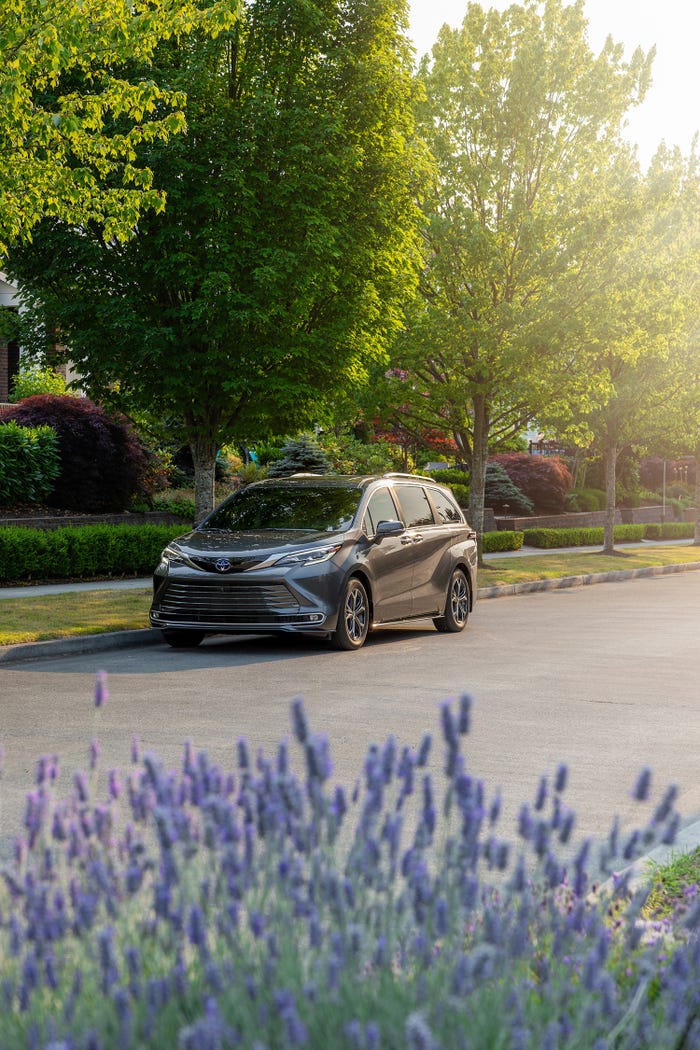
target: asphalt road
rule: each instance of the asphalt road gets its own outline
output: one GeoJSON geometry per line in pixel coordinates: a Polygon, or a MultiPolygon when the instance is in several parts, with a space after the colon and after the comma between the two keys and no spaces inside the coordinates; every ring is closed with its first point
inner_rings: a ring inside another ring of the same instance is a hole
{"type": "Polygon", "coordinates": [[[254,636],[212,639],[196,651],[180,652],[161,646],[41,660],[0,668],[0,741],[6,752],[0,791],[3,832],[15,830],[39,755],[59,753],[65,790],[73,770],[87,768],[89,742],[97,737],[102,749],[100,769],[128,768],[132,735],[169,765],[178,764],[186,738],[232,769],[239,736],[272,755],[280,738],[290,733],[289,706],[293,697],[303,696],[312,728],[329,736],[337,781],[351,785],[360,771],[367,746],[394,733],[400,744],[418,745],[425,731],[439,732],[439,702],[468,690],[475,700],[473,726],[465,748],[471,773],[484,779],[488,795],[501,788],[505,804],[501,833],[509,836],[520,803],[533,797],[541,773],[552,773],[561,760],[570,766],[567,801],[578,813],[579,834],[604,836],[616,812],[626,825],[646,819],[649,810],[630,800],[630,790],[642,765],[652,766],[657,793],[671,780],[680,784],[679,808],[688,823],[700,816],[700,573],[687,573],[481,601],[462,636],[438,635],[427,621],[414,628],[381,629],[359,653],[338,653],[315,641],[254,636]],[[98,712],[92,703],[95,674],[100,668],[108,672],[109,699],[98,712]]]}

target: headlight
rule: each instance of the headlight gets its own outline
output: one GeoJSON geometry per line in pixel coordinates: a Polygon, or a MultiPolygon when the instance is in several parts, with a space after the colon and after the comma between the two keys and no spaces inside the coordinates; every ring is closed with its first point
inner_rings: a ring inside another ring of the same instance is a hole
{"type": "Polygon", "coordinates": [[[302,566],[321,563],[328,560],[334,556],[343,544],[336,544],[329,546],[319,547],[294,553],[286,556],[278,560],[275,564],[279,566],[302,566]]]}
{"type": "Polygon", "coordinates": [[[168,545],[163,551],[161,555],[161,566],[166,568],[175,564],[183,564],[185,559],[177,546],[173,545],[168,545]]]}

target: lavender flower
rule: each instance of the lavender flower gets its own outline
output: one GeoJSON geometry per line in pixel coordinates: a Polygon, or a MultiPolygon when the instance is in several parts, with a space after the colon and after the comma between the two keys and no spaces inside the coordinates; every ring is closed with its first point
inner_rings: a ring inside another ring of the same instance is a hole
{"type": "Polygon", "coordinates": [[[107,689],[107,675],[105,671],[98,671],[96,677],[96,681],[94,693],[94,704],[96,708],[100,708],[109,698],[109,693],[107,689]]]}

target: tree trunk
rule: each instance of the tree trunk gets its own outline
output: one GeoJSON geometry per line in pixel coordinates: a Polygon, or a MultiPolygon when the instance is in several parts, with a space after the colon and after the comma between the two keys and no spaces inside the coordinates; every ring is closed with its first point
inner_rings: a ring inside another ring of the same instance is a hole
{"type": "Polygon", "coordinates": [[[489,424],[488,411],[484,397],[474,397],[473,402],[474,417],[473,434],[473,443],[471,461],[469,512],[470,524],[477,534],[478,554],[478,566],[483,568],[483,537],[486,469],[488,458],[488,446],[489,424]]]}
{"type": "Polygon", "coordinates": [[[214,508],[215,498],[215,474],[217,447],[216,442],[206,437],[193,437],[189,442],[193,460],[195,477],[195,524],[199,523],[214,508]]]}
{"type": "Polygon", "coordinates": [[[615,442],[606,445],[604,453],[606,500],[606,512],[604,528],[604,542],[603,553],[614,553],[614,530],[616,506],[616,463],[618,452],[615,442]]]}
{"type": "Polygon", "coordinates": [[[700,441],[697,442],[695,452],[695,518],[694,541],[694,545],[700,545],[700,441]]]}

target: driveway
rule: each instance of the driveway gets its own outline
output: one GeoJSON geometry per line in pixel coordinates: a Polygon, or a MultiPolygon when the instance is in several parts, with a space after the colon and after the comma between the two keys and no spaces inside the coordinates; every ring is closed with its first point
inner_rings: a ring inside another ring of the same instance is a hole
{"type": "Polygon", "coordinates": [[[97,736],[102,748],[101,769],[128,767],[132,734],[169,764],[177,764],[186,738],[206,749],[222,764],[232,769],[238,737],[271,753],[289,729],[289,703],[296,696],[303,696],[313,730],[329,735],[337,779],[349,785],[360,772],[367,745],[395,734],[400,744],[418,745],[425,731],[438,731],[440,702],[468,690],[475,699],[473,728],[466,745],[470,772],[484,779],[488,794],[502,788],[505,805],[501,833],[510,836],[520,802],[533,797],[539,778],[565,760],[571,768],[567,802],[578,811],[580,834],[604,835],[616,811],[626,825],[649,815],[628,797],[641,766],[651,764],[658,792],[672,779],[680,784],[679,808],[688,821],[700,814],[700,574],[688,573],[479,602],[464,634],[438,635],[429,624],[377,631],[362,651],[343,654],[311,641],[253,636],[211,639],[195,652],[178,652],[162,646],[37,661],[0,669],[1,735],[6,754],[2,790],[4,833],[17,826],[37,758],[45,752],[61,755],[64,788],[74,768],[86,768],[89,742],[97,736]],[[110,698],[98,712],[91,703],[96,670],[107,670],[110,698]]]}

